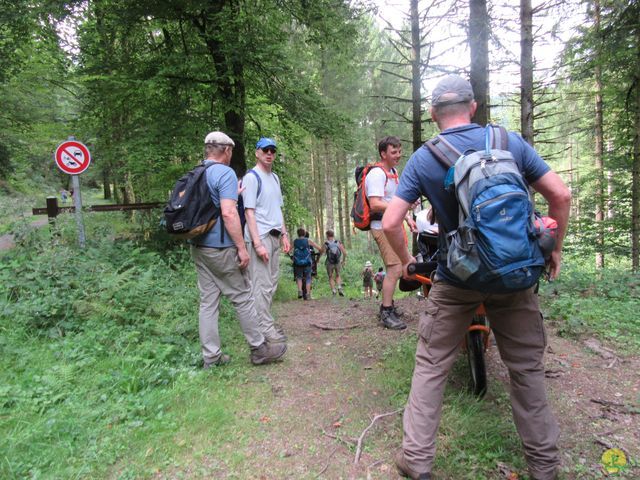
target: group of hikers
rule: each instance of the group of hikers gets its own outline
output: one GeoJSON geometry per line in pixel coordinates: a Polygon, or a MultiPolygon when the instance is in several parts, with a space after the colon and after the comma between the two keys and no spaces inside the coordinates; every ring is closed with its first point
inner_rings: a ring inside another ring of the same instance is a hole
{"type": "Polygon", "coordinates": [[[326,230],[326,240],[322,246],[309,239],[309,232],[300,227],[297,231],[298,236],[293,243],[293,250],[290,254],[293,264],[294,276],[298,289],[298,298],[308,300],[312,298],[312,287],[313,277],[317,276],[317,264],[320,256],[326,254],[325,265],[331,290],[333,295],[344,296],[340,272],[346,261],[347,253],[343,244],[335,236],[333,230],[326,230]]]}
{"type": "MultiPolygon", "coordinates": [[[[344,296],[341,271],[346,261],[347,253],[343,243],[336,239],[333,230],[326,230],[326,240],[321,247],[309,238],[309,232],[300,227],[297,231],[298,236],[293,243],[293,248],[289,255],[293,263],[294,280],[296,281],[298,292],[298,299],[312,300],[313,279],[317,276],[317,266],[320,256],[326,255],[325,265],[331,290],[333,296],[344,296]]],[[[365,298],[372,298],[374,281],[376,286],[376,300],[382,290],[383,281],[386,274],[383,267],[379,267],[378,271],[374,274],[371,261],[366,261],[361,274],[362,278],[363,294],[365,298]]]]}
{"type": "MultiPolygon", "coordinates": [[[[392,298],[400,277],[410,278],[407,267],[416,261],[407,248],[406,223],[413,232],[417,228],[410,211],[423,196],[429,201],[440,229],[437,265],[428,299],[417,328],[418,342],[410,393],[403,417],[403,441],[394,458],[399,474],[417,480],[430,480],[446,381],[462,339],[478,306],[483,303],[502,359],[509,372],[513,419],[522,442],[530,476],[535,480],[556,479],[560,460],[558,448],[559,429],[546,397],[543,357],[546,346],[546,336],[534,284],[541,262],[499,273],[510,279],[521,273],[527,283],[517,284],[518,280],[508,280],[502,293],[472,283],[478,276],[461,276],[458,271],[478,260],[461,255],[452,241],[462,224],[458,199],[447,185],[452,184],[450,169],[437,150],[444,145],[456,152],[488,150],[488,155],[507,153],[512,169],[501,175],[497,190],[511,186],[516,176],[546,199],[550,215],[557,221],[556,243],[546,262],[550,279],[554,279],[560,274],[562,245],[569,215],[570,193],[563,181],[517,133],[505,132],[500,152],[489,149],[486,128],[471,122],[477,107],[470,82],[454,74],[442,79],[432,92],[430,113],[441,134],[413,153],[400,176],[396,169],[402,156],[402,144],[396,136],[385,137],[378,143],[379,160],[364,179],[371,216],[371,230],[384,264],[379,319],[383,326],[394,331],[407,328],[392,298]]],[[[229,357],[221,351],[218,330],[219,295],[226,295],[237,311],[240,325],[250,347],[250,359],[255,365],[277,361],[285,354],[287,338],[270,313],[279,273],[279,249],[288,254],[291,247],[282,213],[283,200],[278,177],[272,170],[277,148],[275,140],[262,137],[255,146],[256,166],[243,177],[241,193],[246,215],[246,227],[243,233],[236,205],[238,198],[238,180],[229,165],[234,142],[223,132],[211,132],[205,139],[205,160],[220,166],[207,169],[207,180],[213,202],[221,208],[221,220],[209,232],[194,240],[191,249],[198,274],[200,294],[200,335],[205,368],[229,362],[229,357]]],[[[329,262],[329,245],[319,246],[307,238],[305,229],[299,229],[293,245],[304,264],[295,271],[299,298],[311,298],[310,247],[327,254],[327,268],[333,293],[343,294],[339,270],[347,255],[343,246],[339,248],[342,257],[337,263],[329,262]],[[302,288],[303,279],[308,286],[306,292],[302,288]]],[[[494,205],[494,198],[476,207],[470,221],[487,220],[507,226],[516,213],[505,207],[486,211],[481,208],[494,205]]],[[[373,267],[368,261],[363,272],[363,284],[371,285],[373,267]]],[[[327,242],[336,241],[332,232],[327,232],[327,242]]],[[[500,201],[512,201],[509,192],[500,201]]]]}

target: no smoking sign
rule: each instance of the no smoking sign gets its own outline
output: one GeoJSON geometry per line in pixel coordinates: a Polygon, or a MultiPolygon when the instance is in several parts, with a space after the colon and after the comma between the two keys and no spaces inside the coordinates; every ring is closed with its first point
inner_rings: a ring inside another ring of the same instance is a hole
{"type": "Polygon", "coordinates": [[[55,152],[55,162],[59,169],[68,174],[77,175],[85,171],[89,166],[91,159],[90,153],[87,147],[80,142],[74,141],[66,141],[59,145],[55,152]]]}

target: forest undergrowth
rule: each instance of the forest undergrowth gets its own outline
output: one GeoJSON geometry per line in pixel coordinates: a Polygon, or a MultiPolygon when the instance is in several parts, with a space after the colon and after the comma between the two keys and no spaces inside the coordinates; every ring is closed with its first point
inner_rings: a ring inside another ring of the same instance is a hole
{"type": "MultiPolygon", "coordinates": [[[[237,361],[227,368],[202,374],[197,327],[198,294],[194,269],[186,246],[167,244],[157,233],[156,218],[141,219],[134,231],[123,214],[91,214],[87,216],[87,247],[81,251],[76,245],[74,219],[60,220],[52,237],[48,228],[27,230],[17,238],[17,247],[0,253],[0,312],[0,452],[0,478],[108,478],[117,467],[117,478],[147,477],[176,468],[175,459],[188,457],[196,464],[205,451],[194,447],[194,439],[206,438],[206,449],[221,447],[224,465],[234,465],[234,453],[225,451],[231,437],[239,446],[251,443],[253,419],[232,414],[240,406],[249,412],[270,387],[267,381],[254,381],[257,375],[249,364],[247,350],[229,305],[223,301],[220,326],[226,349],[237,361]]],[[[569,258],[562,281],[544,286],[545,309],[559,334],[575,339],[594,335],[608,345],[635,356],[640,352],[637,306],[637,277],[614,269],[598,276],[569,258]]],[[[415,339],[401,344],[389,343],[381,361],[386,366],[375,375],[381,391],[392,392],[388,404],[398,407],[405,401],[415,339]]],[[[347,298],[361,299],[359,275],[364,261],[372,258],[363,243],[352,251],[346,268],[347,298]]],[[[294,300],[296,292],[289,270],[289,260],[283,257],[281,286],[276,301],[294,300]]],[[[502,447],[499,441],[476,452],[488,466],[502,447]]],[[[331,297],[326,282],[321,281],[316,293],[323,297],[331,297]]]]}

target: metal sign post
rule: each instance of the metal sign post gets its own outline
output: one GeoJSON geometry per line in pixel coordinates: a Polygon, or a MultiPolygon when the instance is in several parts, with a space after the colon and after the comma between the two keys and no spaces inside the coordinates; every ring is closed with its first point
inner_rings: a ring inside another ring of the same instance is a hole
{"type": "Polygon", "coordinates": [[[67,141],[59,145],[56,150],[54,156],[56,164],[60,170],[72,176],[73,196],[73,200],[75,208],[75,213],[78,230],[79,243],[81,248],[85,248],[85,235],[82,212],[82,202],[80,186],[79,175],[87,169],[91,161],[91,156],[89,151],[85,145],[75,140],[75,137],[70,136],[67,141]]]}
{"type": "Polygon", "coordinates": [[[75,209],[75,214],[78,231],[79,244],[81,248],[85,248],[85,233],[83,221],[82,210],[82,202],[80,186],[79,175],[72,175],[73,196],[73,200],[75,209]]]}

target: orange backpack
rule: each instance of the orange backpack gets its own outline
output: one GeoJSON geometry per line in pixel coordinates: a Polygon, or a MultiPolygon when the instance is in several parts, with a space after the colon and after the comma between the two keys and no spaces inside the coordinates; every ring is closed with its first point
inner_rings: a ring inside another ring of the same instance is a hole
{"type": "Polygon", "coordinates": [[[366,192],[366,177],[371,169],[377,167],[382,168],[386,174],[385,187],[389,178],[395,179],[397,183],[398,176],[394,169],[388,173],[380,163],[356,167],[355,176],[357,188],[354,194],[354,198],[351,213],[351,217],[355,228],[364,231],[370,230],[370,221],[381,220],[383,215],[382,213],[372,213],[370,207],[366,192]]]}

